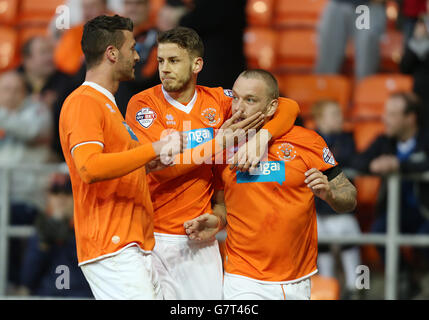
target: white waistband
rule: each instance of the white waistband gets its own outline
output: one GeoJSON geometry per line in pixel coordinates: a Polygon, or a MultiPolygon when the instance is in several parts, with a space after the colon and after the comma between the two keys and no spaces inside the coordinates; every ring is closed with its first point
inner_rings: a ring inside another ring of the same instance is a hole
{"type": "Polygon", "coordinates": [[[98,261],[99,260],[114,256],[120,253],[124,250],[133,246],[136,246],[142,253],[146,254],[150,254],[153,252],[151,251],[147,251],[142,249],[138,244],[133,242],[134,243],[130,243],[117,251],[111,253],[96,257],[96,258],[80,262],[78,265],[79,267],[86,264],[98,261]]]}
{"type": "Polygon", "coordinates": [[[233,274],[225,272],[226,273],[224,273],[226,277],[235,277],[244,279],[263,284],[279,285],[280,284],[291,284],[300,282],[309,278],[318,272],[318,268],[312,272],[300,278],[292,280],[286,281],[267,281],[259,280],[241,275],[233,274]]]}
{"type": "Polygon", "coordinates": [[[215,239],[201,240],[192,240],[186,235],[169,234],[161,233],[154,232],[155,241],[161,241],[180,242],[185,242],[202,243],[211,242],[215,241],[215,239]]]}

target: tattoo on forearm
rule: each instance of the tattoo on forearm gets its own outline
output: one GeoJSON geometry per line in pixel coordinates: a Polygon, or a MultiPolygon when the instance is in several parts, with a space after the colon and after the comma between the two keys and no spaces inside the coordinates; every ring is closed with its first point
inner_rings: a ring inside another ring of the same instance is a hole
{"type": "Polygon", "coordinates": [[[335,211],[343,213],[346,212],[350,212],[354,210],[356,206],[356,193],[357,195],[356,189],[350,181],[349,181],[342,171],[339,175],[329,182],[332,193],[332,199],[328,203],[335,211]]]}

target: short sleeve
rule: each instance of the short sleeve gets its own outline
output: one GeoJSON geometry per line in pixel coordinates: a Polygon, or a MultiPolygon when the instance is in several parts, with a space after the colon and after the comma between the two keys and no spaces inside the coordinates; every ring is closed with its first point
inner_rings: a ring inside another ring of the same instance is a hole
{"type": "Polygon", "coordinates": [[[335,159],[333,154],[322,137],[318,136],[309,149],[308,155],[308,159],[310,168],[315,168],[320,171],[324,172],[328,170],[337,166],[338,164],[335,159]]]}
{"type": "Polygon", "coordinates": [[[69,102],[61,124],[62,130],[66,135],[69,148],[71,150],[77,145],[86,142],[98,142],[104,145],[104,130],[105,120],[104,113],[95,99],[87,96],[79,96],[69,101],[69,102]]]}
{"type": "Polygon", "coordinates": [[[163,123],[161,114],[157,107],[148,99],[146,99],[140,95],[134,95],[128,103],[125,119],[128,124],[136,134],[141,143],[154,142],[160,140],[163,131],[167,129],[164,123],[163,123]]]}
{"type": "Polygon", "coordinates": [[[232,113],[231,109],[232,103],[233,93],[231,89],[227,89],[219,88],[220,90],[220,99],[219,103],[222,109],[224,116],[224,118],[225,120],[231,117],[232,113]]]}

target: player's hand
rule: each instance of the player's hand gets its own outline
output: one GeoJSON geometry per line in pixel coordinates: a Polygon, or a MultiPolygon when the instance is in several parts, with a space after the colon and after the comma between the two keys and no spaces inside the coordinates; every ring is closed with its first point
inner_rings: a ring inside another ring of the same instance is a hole
{"type": "Polygon", "coordinates": [[[259,131],[243,145],[239,149],[234,155],[231,162],[230,167],[231,171],[235,167],[239,170],[243,172],[248,171],[252,172],[253,170],[257,169],[259,163],[266,154],[268,148],[268,144],[271,139],[271,135],[268,130],[262,129],[259,131]]]}
{"type": "Polygon", "coordinates": [[[185,231],[188,236],[191,240],[200,240],[198,241],[214,238],[219,230],[220,222],[220,218],[212,214],[206,213],[196,218],[188,221],[187,220],[184,224],[185,231]]]}
{"type": "Polygon", "coordinates": [[[164,132],[163,133],[163,137],[158,141],[152,144],[154,148],[156,154],[159,158],[162,163],[167,166],[171,165],[174,161],[175,156],[183,152],[186,147],[187,143],[187,133],[180,132],[173,130],[169,130],[164,132]]]}
{"type": "Polygon", "coordinates": [[[225,121],[221,127],[217,131],[216,138],[217,142],[225,148],[233,146],[235,142],[240,141],[246,137],[248,130],[255,129],[259,128],[263,123],[265,118],[261,112],[258,112],[251,116],[241,121],[236,122],[240,117],[242,113],[241,111],[237,111],[232,117],[225,121]]]}
{"type": "Polygon", "coordinates": [[[325,201],[333,198],[332,192],[327,176],[320,171],[315,168],[313,168],[304,173],[306,177],[304,181],[307,185],[312,191],[314,195],[325,201]]]}
{"type": "Polygon", "coordinates": [[[163,163],[160,158],[161,157],[157,157],[157,158],[153,160],[146,164],[146,172],[147,174],[151,172],[158,171],[169,167],[175,165],[174,161],[173,161],[170,163],[163,163]]]}

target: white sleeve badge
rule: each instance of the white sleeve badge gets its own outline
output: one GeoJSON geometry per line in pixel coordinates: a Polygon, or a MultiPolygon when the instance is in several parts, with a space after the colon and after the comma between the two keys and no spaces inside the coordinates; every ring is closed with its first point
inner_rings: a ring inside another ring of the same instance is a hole
{"type": "Polygon", "coordinates": [[[136,120],[138,121],[140,125],[146,129],[150,127],[153,123],[157,117],[157,116],[156,112],[152,109],[148,107],[144,108],[141,109],[141,110],[137,112],[136,116],[136,120]]]}

